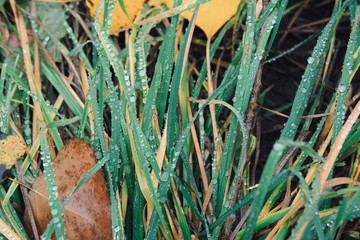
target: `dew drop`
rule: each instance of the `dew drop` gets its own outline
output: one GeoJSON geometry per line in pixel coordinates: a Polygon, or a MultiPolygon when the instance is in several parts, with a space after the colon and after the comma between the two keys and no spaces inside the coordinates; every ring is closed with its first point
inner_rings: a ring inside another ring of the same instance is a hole
{"type": "Polygon", "coordinates": [[[51,212],[52,215],[54,215],[58,214],[58,210],[56,209],[52,209],[51,212]]]}
{"type": "Polygon", "coordinates": [[[99,151],[97,151],[96,150],[95,155],[97,159],[101,159],[102,155],[103,154],[99,151]]]}
{"type": "Polygon", "coordinates": [[[278,151],[282,151],[284,149],[284,145],[279,143],[275,143],[273,147],[274,149],[274,150],[278,151]]]}
{"type": "Polygon", "coordinates": [[[160,180],[164,182],[168,180],[169,176],[169,173],[165,171],[165,172],[162,173],[160,177],[160,180]]]}
{"type": "Polygon", "coordinates": [[[309,57],[307,60],[308,63],[311,64],[314,62],[314,58],[313,57],[309,57]]]}
{"type": "Polygon", "coordinates": [[[345,92],[346,88],[347,87],[341,84],[339,87],[339,91],[341,92],[345,92]]]}

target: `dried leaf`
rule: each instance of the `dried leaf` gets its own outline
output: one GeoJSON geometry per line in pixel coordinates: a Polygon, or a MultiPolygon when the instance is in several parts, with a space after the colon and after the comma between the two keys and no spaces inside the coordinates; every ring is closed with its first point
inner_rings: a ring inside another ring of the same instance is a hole
{"type": "MultiPolygon", "coordinates": [[[[4,24],[0,24],[0,42],[4,42],[3,43],[8,41],[10,34],[9,28],[4,24]]],[[[0,16],[0,22],[5,22],[3,18],[3,17],[0,16]]],[[[0,1],[0,8],[2,7],[1,2],[1,0],[0,1]]]]}
{"type": "Polygon", "coordinates": [[[256,9],[255,7],[256,15],[256,19],[258,19],[262,11],[264,6],[263,5],[263,0],[258,0],[256,4],[256,9]]]}
{"type": "MultiPolygon", "coordinates": [[[[7,44],[12,47],[16,48],[20,48],[21,47],[21,43],[19,37],[18,39],[18,35],[14,32],[11,32],[7,40],[7,44]]],[[[33,42],[34,38],[32,30],[28,29],[27,32],[28,38],[28,42],[26,43],[29,43],[33,42]]]]}
{"type": "MultiPolygon", "coordinates": [[[[236,13],[238,5],[242,1],[236,0],[212,0],[200,6],[197,18],[195,22],[196,26],[200,27],[205,33],[208,38],[211,38],[230,18],[236,13]]],[[[193,13],[193,9],[192,11],[186,11],[180,15],[189,20],[191,19],[193,13]]],[[[165,0],[166,5],[170,8],[174,7],[173,6],[173,0],[165,0]]],[[[183,0],[183,3],[187,3],[193,0],[183,0]]]]}
{"type": "MultiPolygon", "coordinates": [[[[103,174],[100,170],[90,178],[88,182],[81,186],[71,199],[67,205],[64,212],[64,223],[66,230],[67,239],[111,239],[112,234],[111,228],[110,203],[103,174]]],[[[64,147],[57,156],[53,162],[53,166],[60,199],[62,203],[68,194],[77,184],[84,174],[95,165],[96,161],[95,155],[93,149],[86,143],[82,140],[76,139],[71,139],[64,147]]],[[[32,186],[33,191],[30,191],[29,198],[34,215],[35,221],[40,232],[44,232],[48,223],[51,219],[50,209],[48,205],[48,198],[45,179],[42,173],[32,186]]],[[[25,216],[25,225],[29,225],[28,216],[25,216]]]]}
{"type": "MultiPolygon", "coordinates": [[[[117,0],[116,2],[113,13],[112,22],[110,27],[110,31],[113,32],[118,32],[121,28],[125,27],[132,26],[132,24],[126,16],[119,4],[117,0]]],[[[128,15],[131,20],[134,20],[137,15],[142,9],[145,0],[124,0],[125,7],[128,15]]],[[[86,0],[86,4],[90,11],[90,15],[93,17],[97,16],[96,15],[96,10],[100,2],[100,0],[86,0]]],[[[102,24],[103,20],[103,15],[104,11],[102,10],[99,17],[99,20],[102,24]]]]}
{"type": "Polygon", "coordinates": [[[149,6],[152,6],[157,7],[166,2],[163,0],[150,0],[147,2],[149,6]]]}
{"type": "Polygon", "coordinates": [[[11,168],[18,159],[22,156],[28,151],[28,147],[22,141],[18,136],[13,136],[0,132],[0,165],[3,165],[7,169],[11,168]]]}

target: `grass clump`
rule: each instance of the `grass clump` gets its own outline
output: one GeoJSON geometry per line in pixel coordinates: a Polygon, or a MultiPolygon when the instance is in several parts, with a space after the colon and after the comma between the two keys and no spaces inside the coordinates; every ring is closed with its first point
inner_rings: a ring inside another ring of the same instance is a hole
{"type": "MultiPolygon", "coordinates": [[[[62,17],[54,22],[47,19],[44,10],[48,3],[18,3],[13,0],[2,5],[1,21],[2,21],[0,104],[0,131],[21,136],[30,149],[26,157],[20,160],[21,167],[14,173],[16,180],[1,182],[1,233],[5,238],[11,234],[21,239],[34,238],[27,235],[20,218],[22,207],[16,208],[14,203],[23,204],[22,197],[18,193],[20,181],[23,186],[31,186],[41,168],[38,152],[41,150],[45,171],[53,172],[48,163],[63,148],[65,140],[78,137],[92,144],[98,162],[82,179],[64,202],[61,203],[55,192],[49,191],[49,198],[57,204],[51,206],[60,216],[72,195],[90,176],[103,167],[105,173],[111,205],[112,239],[331,239],[357,237],[358,223],[352,221],[359,218],[359,114],[360,114],[358,70],[360,65],[360,7],[356,1],[336,1],[326,5],[331,10],[320,29],[298,41],[291,40],[291,27],[307,6],[324,7],[306,0],[294,3],[288,0],[269,1],[242,1],[235,15],[212,39],[204,37],[201,31],[194,26],[198,7],[207,1],[195,1],[186,7],[194,9],[193,19],[186,21],[179,16],[181,1],[173,3],[177,11],[168,11],[165,5],[152,8],[147,4],[134,22],[134,26],[123,30],[118,36],[110,35],[111,15],[117,1],[101,1],[96,14],[104,10],[104,23],[83,14],[84,8],[74,3],[57,3],[53,5],[62,17]],[[292,54],[305,46],[310,49],[302,52],[302,60],[293,60],[296,89],[291,92],[290,83],[274,79],[279,77],[284,59],[293,59],[292,54]],[[274,111],[265,107],[279,101],[269,96],[275,91],[268,86],[279,83],[289,84],[290,101],[281,100],[274,111]],[[278,129],[276,135],[264,142],[264,131],[281,124],[281,132],[278,129]],[[280,51],[278,44],[288,40],[291,46],[280,51]],[[338,46],[340,39],[347,43],[342,49],[338,46]],[[336,54],[343,54],[340,64],[336,54]],[[344,27],[349,34],[340,34],[344,27]]],[[[65,232],[64,226],[54,227],[51,221],[41,237],[50,238],[54,232],[59,239],[65,232]]],[[[46,179],[49,190],[57,184],[52,177],[46,179]]]]}

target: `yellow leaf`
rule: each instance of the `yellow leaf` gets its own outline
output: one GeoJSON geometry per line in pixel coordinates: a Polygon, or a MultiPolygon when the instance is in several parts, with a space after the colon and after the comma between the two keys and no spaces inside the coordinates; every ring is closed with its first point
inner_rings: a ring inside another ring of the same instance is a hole
{"type": "MultiPolygon", "coordinates": [[[[110,32],[114,33],[118,32],[121,28],[126,27],[132,26],[132,22],[128,19],[122,10],[118,2],[118,0],[116,0],[116,2],[113,13],[112,22],[110,28],[110,32]]],[[[124,2],[126,9],[128,15],[131,20],[134,20],[137,15],[142,9],[145,0],[124,0],[124,2]]],[[[99,4],[100,4],[100,0],[86,0],[86,4],[90,11],[90,15],[93,17],[97,16],[96,15],[96,10],[99,4]]],[[[99,15],[99,20],[102,24],[103,20],[103,15],[104,11],[103,9],[99,15]]]]}
{"type": "Polygon", "coordinates": [[[5,165],[5,168],[8,169],[12,167],[16,161],[17,160],[28,151],[28,147],[21,140],[18,136],[9,136],[3,133],[0,133],[0,163],[1,165],[5,165]]]}
{"type": "MultiPolygon", "coordinates": [[[[210,0],[210,1],[200,6],[197,18],[195,22],[196,26],[200,27],[205,33],[208,38],[210,38],[230,19],[236,12],[238,6],[241,0],[210,0]]],[[[186,11],[180,15],[189,20],[191,19],[193,13],[193,9],[192,11],[186,11]]],[[[169,8],[173,8],[173,0],[165,0],[166,4],[169,8]]],[[[187,3],[193,0],[183,0],[183,3],[187,3]]]]}
{"type": "Polygon", "coordinates": [[[148,0],[149,7],[150,6],[152,6],[157,7],[166,2],[163,0],[148,0]]]}

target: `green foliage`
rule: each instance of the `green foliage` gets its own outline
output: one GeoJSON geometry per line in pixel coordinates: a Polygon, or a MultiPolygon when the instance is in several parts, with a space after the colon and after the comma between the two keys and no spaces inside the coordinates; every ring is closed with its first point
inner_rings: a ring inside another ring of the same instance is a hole
{"type": "Polygon", "coordinates": [[[44,42],[47,48],[53,59],[57,62],[61,62],[62,58],[59,50],[52,41],[49,42],[49,34],[52,38],[60,40],[66,36],[66,27],[64,23],[67,21],[67,15],[62,5],[58,3],[52,3],[40,2],[36,4],[37,13],[36,11],[39,22],[40,20],[41,25],[47,28],[39,28],[39,31],[37,32],[38,38],[44,42]]]}
{"type": "MultiPolygon", "coordinates": [[[[39,150],[45,172],[53,219],[41,237],[50,238],[55,232],[57,237],[66,233],[61,217],[67,203],[80,186],[102,167],[105,171],[111,207],[113,239],[130,239],[225,238],[252,239],[256,237],[280,239],[300,237],[307,238],[332,239],[347,221],[360,217],[358,204],[360,196],[359,181],[359,118],[351,123],[348,135],[338,136],[346,124],[348,114],[358,111],[348,100],[360,90],[348,91],[360,66],[359,41],[360,6],[354,1],[336,1],[331,16],[323,28],[284,52],[271,55],[285,17],[301,7],[305,1],[290,6],[287,0],[272,0],[260,11],[257,1],[248,1],[222,29],[201,54],[196,45],[205,45],[201,35],[194,33],[194,22],[200,1],[189,5],[194,11],[193,19],[185,23],[178,14],[181,9],[164,16],[165,6],[143,12],[134,22],[134,26],[118,37],[108,35],[115,4],[120,3],[122,9],[127,8],[124,0],[101,1],[97,14],[104,8],[104,23],[94,19],[90,27],[86,16],[78,12],[78,6],[74,3],[63,4],[37,3],[37,16],[28,16],[26,11],[18,11],[34,35],[33,42],[24,43],[20,46],[1,45],[0,108],[0,131],[22,135],[30,149],[28,156],[21,160],[21,170],[30,186],[39,168],[37,161],[39,150]],[[270,117],[274,115],[255,107],[257,101],[261,106],[269,100],[266,92],[260,93],[262,69],[315,39],[316,43],[305,65],[293,102],[283,104],[276,111],[291,109],[279,139],[274,143],[262,169],[255,169],[255,152],[262,149],[258,143],[263,144],[254,130],[255,115],[270,117]],[[49,142],[53,142],[58,152],[63,146],[64,140],[73,136],[83,138],[92,144],[98,163],[80,181],[61,203],[56,194],[56,183],[52,175],[49,142]],[[330,65],[334,63],[334,48],[340,23],[347,12],[350,32],[340,78],[336,88],[331,90],[327,108],[322,107],[330,73],[330,65]],[[322,177],[322,165],[332,159],[329,150],[339,148],[338,160],[330,168],[345,167],[346,175],[322,177]],[[209,82],[216,78],[213,92],[209,94],[209,82]],[[350,155],[354,159],[350,167],[343,163],[350,155]],[[337,137],[344,137],[344,145],[335,145],[337,137]],[[301,138],[302,134],[309,133],[309,142],[301,138]],[[224,74],[213,73],[221,67],[224,74]],[[147,19],[156,19],[150,22],[137,23],[147,19]],[[321,112],[319,119],[311,117],[321,112]],[[250,173],[261,172],[259,177],[250,173]],[[226,60],[222,60],[222,54],[226,54],[226,60]],[[53,225],[55,220],[61,227],[53,225]]],[[[20,183],[14,181],[7,187],[0,187],[0,219],[22,239],[28,238],[11,200],[20,183]]],[[[8,20],[15,14],[2,12],[8,29],[24,30],[18,22],[8,20]]],[[[174,1],[174,7],[181,5],[181,1],[174,1]]]]}

